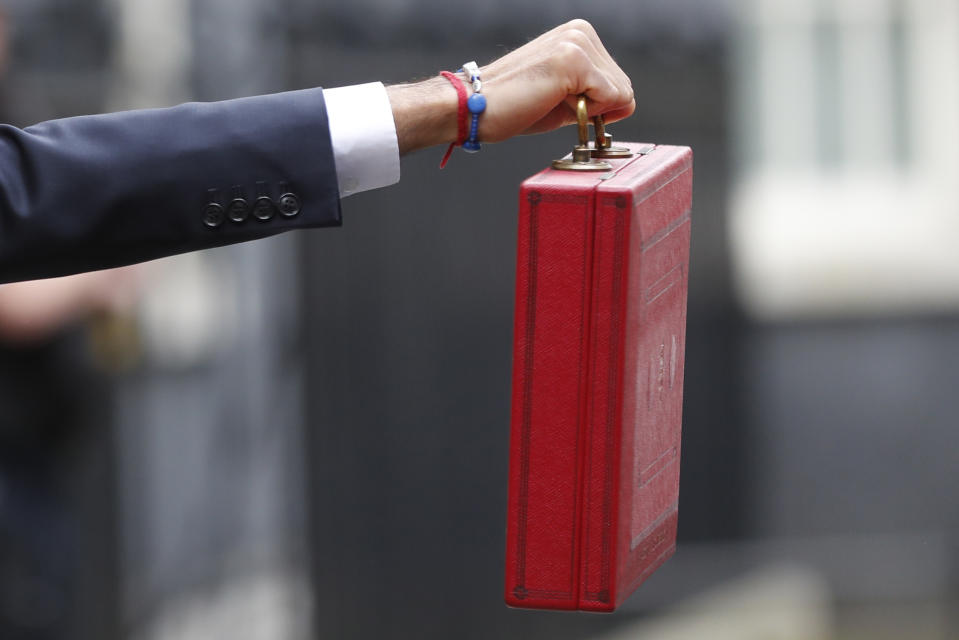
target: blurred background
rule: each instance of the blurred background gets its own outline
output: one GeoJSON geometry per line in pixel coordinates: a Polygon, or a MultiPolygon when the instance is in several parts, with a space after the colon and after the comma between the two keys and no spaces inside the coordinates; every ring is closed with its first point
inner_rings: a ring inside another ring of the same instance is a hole
{"type": "Polygon", "coordinates": [[[345,199],[343,229],[304,232],[77,279],[0,287],[0,639],[597,638],[942,639],[959,637],[959,252],[959,6],[951,0],[606,0],[575,4],[567,0],[353,0],[350,4],[304,0],[2,0],[0,115],[19,126],[57,117],[302,88],[427,77],[471,59],[486,62],[571,17],[589,18],[639,91],[639,113],[611,128],[618,139],[690,145],[696,154],[679,547],[676,555],[612,617],[507,610],[502,597],[517,185],[569,149],[571,130],[487,147],[476,157],[458,153],[441,174],[438,149],[404,158],[401,184],[345,199]]]}

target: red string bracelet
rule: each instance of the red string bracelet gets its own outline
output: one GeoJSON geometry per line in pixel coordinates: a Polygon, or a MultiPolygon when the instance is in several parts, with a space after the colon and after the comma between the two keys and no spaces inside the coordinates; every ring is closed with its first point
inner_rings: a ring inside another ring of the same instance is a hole
{"type": "Polygon", "coordinates": [[[441,70],[440,74],[452,84],[457,91],[458,99],[457,119],[458,125],[458,136],[457,141],[451,143],[441,161],[440,166],[441,169],[445,167],[455,146],[460,146],[468,139],[467,122],[468,113],[467,102],[468,99],[466,89],[462,82],[457,76],[450,72],[441,70]]]}

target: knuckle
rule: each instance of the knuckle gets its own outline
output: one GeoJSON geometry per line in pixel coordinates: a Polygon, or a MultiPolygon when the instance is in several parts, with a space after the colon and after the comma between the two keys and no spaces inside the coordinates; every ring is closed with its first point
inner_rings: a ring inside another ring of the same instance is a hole
{"type": "Polygon", "coordinates": [[[577,18],[568,22],[567,25],[571,30],[575,30],[588,36],[596,33],[592,25],[586,20],[581,18],[577,18]]]}
{"type": "Polygon", "coordinates": [[[583,48],[578,44],[571,41],[561,42],[557,47],[557,58],[565,65],[570,65],[576,62],[585,55],[583,48]]]}
{"type": "Polygon", "coordinates": [[[574,30],[568,33],[566,37],[566,42],[573,44],[582,50],[589,46],[589,38],[580,31],[574,30]]]}

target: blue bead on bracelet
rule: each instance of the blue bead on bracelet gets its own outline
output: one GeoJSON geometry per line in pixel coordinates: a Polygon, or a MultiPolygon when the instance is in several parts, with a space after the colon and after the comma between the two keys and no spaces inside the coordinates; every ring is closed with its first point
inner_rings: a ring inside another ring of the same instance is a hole
{"type": "Polygon", "coordinates": [[[470,78],[473,90],[473,93],[467,101],[467,107],[472,116],[468,139],[462,144],[462,148],[469,152],[476,152],[481,149],[481,145],[478,139],[479,116],[485,111],[487,104],[486,97],[481,93],[482,89],[482,83],[478,66],[475,61],[464,64],[461,70],[466,72],[470,78]]]}

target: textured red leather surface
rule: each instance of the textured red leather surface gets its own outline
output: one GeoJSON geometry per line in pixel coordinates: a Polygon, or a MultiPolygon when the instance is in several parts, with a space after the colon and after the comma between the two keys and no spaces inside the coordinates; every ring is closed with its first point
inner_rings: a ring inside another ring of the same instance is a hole
{"type": "Polygon", "coordinates": [[[521,187],[515,316],[506,571],[506,602],[515,607],[612,611],[673,553],[676,535],[693,153],[686,147],[628,144],[633,152],[646,151],[627,160],[612,160],[612,173],[576,173],[548,169],[526,180],[521,187]]]}

